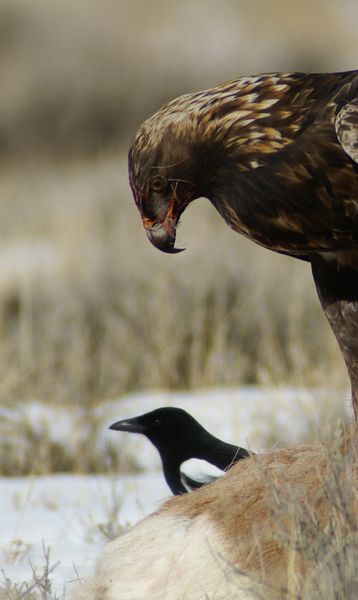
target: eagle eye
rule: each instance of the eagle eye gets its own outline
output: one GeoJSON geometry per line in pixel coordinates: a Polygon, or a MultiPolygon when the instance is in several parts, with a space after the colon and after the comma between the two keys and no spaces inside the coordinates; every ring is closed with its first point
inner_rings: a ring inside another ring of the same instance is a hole
{"type": "Polygon", "coordinates": [[[151,189],[153,192],[160,193],[164,191],[166,189],[167,185],[167,180],[164,176],[160,175],[156,175],[152,177],[151,182],[151,189]]]}

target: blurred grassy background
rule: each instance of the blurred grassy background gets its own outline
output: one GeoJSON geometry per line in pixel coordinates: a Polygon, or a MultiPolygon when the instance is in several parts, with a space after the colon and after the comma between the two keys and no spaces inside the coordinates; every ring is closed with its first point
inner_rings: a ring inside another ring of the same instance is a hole
{"type": "Polygon", "coordinates": [[[85,0],[53,2],[46,0],[0,0],[0,63],[2,78],[0,101],[0,147],[3,155],[32,153],[41,149],[44,153],[58,156],[104,150],[113,147],[127,148],[129,140],[137,125],[164,102],[181,93],[213,85],[240,75],[273,70],[342,70],[356,67],[357,48],[357,8],[355,0],[302,0],[298,3],[281,0],[224,0],[219,4],[213,0],[180,1],[154,0],[149,3],[144,0],[85,0]]]}
{"type": "Polygon", "coordinates": [[[198,201],[186,211],[178,238],[189,250],[178,256],[165,256],[151,247],[146,240],[127,183],[126,152],[138,125],[164,102],[184,92],[204,88],[244,74],[275,70],[343,70],[357,67],[357,1],[303,0],[299,3],[280,0],[166,1],[85,0],[53,2],[46,0],[0,0],[0,70],[2,77],[0,104],[0,401],[8,405],[34,398],[50,403],[79,403],[87,409],[105,398],[144,388],[187,388],[255,383],[305,385],[338,388],[347,387],[346,372],[335,341],[321,312],[308,265],[265,251],[230,231],[207,202],[198,201]]]}

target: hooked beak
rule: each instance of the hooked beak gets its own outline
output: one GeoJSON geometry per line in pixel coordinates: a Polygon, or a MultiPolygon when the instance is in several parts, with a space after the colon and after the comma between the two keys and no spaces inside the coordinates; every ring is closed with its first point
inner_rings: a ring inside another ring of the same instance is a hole
{"type": "Polygon", "coordinates": [[[145,428],[142,424],[141,425],[136,417],[131,419],[127,419],[119,421],[111,425],[108,429],[112,430],[129,432],[138,433],[145,433],[145,428]]]}
{"type": "Polygon", "coordinates": [[[185,249],[175,248],[176,232],[176,223],[170,219],[165,220],[163,223],[154,222],[146,218],[143,218],[143,223],[146,233],[148,239],[156,248],[164,252],[173,254],[181,252],[185,249]]]}
{"type": "Polygon", "coordinates": [[[176,238],[175,226],[172,231],[173,232],[168,232],[164,225],[159,223],[152,226],[150,228],[146,228],[146,234],[150,242],[158,249],[164,252],[172,254],[182,252],[184,249],[174,247],[176,238]]]}

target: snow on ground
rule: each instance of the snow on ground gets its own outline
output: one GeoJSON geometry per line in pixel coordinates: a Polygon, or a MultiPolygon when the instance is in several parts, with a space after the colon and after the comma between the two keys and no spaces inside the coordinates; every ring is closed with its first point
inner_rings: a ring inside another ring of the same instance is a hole
{"type": "MultiPolygon", "coordinates": [[[[31,579],[31,565],[40,569],[44,562],[43,546],[51,548],[50,565],[58,564],[51,575],[54,590],[60,595],[65,591],[69,591],[72,581],[87,574],[106,539],[100,531],[111,526],[123,527],[134,523],[155,509],[170,493],[161,474],[158,454],[143,436],[108,431],[108,426],[116,420],[137,415],[162,406],[179,406],[192,414],[211,432],[221,438],[250,448],[254,451],[264,451],[267,445],[263,440],[270,440],[273,445],[277,436],[281,443],[291,445],[300,440],[309,429],[312,434],[320,429],[322,414],[317,405],[332,407],[332,399],[322,392],[285,389],[240,388],[231,390],[213,390],[204,392],[184,393],[154,392],[129,396],[123,399],[101,404],[96,410],[103,427],[99,439],[89,443],[105,444],[109,439],[118,444],[118,451],[137,457],[136,461],[147,472],[116,477],[69,475],[0,479],[0,567],[10,579],[18,582],[31,579]]],[[[46,423],[54,437],[71,440],[71,430],[79,424],[75,409],[67,411],[37,403],[23,405],[22,410],[33,425],[46,423]]],[[[344,405],[349,415],[348,394],[336,398],[337,405],[344,405]]]]}
{"type": "Polygon", "coordinates": [[[100,530],[112,517],[112,507],[118,498],[120,503],[119,524],[124,527],[134,523],[157,508],[161,501],[170,495],[160,472],[130,476],[122,476],[114,481],[104,476],[88,476],[62,475],[31,478],[1,479],[0,522],[1,539],[0,548],[0,565],[6,576],[15,582],[30,581],[32,576],[31,564],[37,568],[40,573],[45,562],[43,547],[50,548],[50,567],[58,563],[51,575],[53,589],[61,597],[64,591],[67,596],[76,579],[87,575],[92,568],[101,547],[107,540],[100,530]]]}

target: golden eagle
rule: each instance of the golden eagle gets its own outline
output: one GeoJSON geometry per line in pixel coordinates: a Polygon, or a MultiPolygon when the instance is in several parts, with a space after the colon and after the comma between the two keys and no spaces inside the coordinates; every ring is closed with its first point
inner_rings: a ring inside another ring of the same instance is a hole
{"type": "Polygon", "coordinates": [[[354,411],[358,417],[358,70],[348,72],[315,74],[297,73],[274,73],[244,77],[205,91],[183,95],[163,107],[140,127],[129,151],[129,175],[131,187],[149,240],[160,250],[172,253],[181,251],[175,247],[176,229],[180,216],[191,201],[199,197],[207,197],[231,228],[266,248],[311,262],[319,298],[345,358],[351,380],[354,411]]]}

